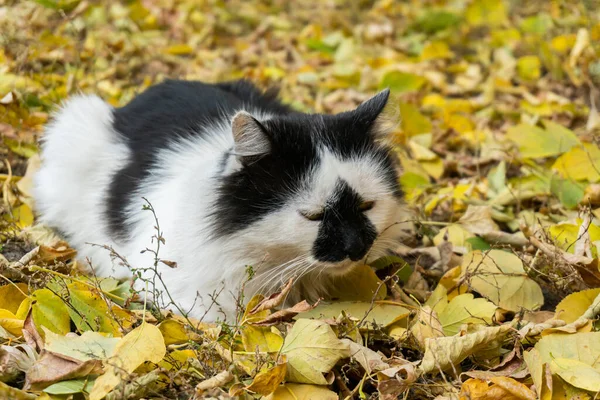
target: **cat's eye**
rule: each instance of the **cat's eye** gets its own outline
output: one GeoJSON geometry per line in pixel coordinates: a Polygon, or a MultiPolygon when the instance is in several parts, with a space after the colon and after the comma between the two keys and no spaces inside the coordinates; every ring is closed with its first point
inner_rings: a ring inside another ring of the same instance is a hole
{"type": "Polygon", "coordinates": [[[319,221],[323,220],[324,214],[324,212],[313,212],[301,211],[300,214],[305,218],[311,221],[319,221]]]}
{"type": "Polygon", "coordinates": [[[359,205],[359,210],[363,212],[370,210],[374,207],[375,203],[374,201],[365,201],[359,205]]]}

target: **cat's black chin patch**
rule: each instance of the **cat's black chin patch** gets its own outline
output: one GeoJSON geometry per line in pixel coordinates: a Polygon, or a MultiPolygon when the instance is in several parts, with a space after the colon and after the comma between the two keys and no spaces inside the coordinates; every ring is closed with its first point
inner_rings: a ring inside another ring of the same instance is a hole
{"type": "Polygon", "coordinates": [[[318,236],[314,243],[313,250],[314,257],[320,262],[340,262],[346,260],[359,261],[365,257],[370,249],[376,237],[375,227],[360,209],[360,204],[364,201],[345,181],[340,180],[331,201],[325,210],[324,216],[319,228],[318,236]]]}

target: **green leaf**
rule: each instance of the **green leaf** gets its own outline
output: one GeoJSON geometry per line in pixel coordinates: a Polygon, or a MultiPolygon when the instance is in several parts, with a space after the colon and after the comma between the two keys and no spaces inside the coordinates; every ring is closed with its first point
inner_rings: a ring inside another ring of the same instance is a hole
{"type": "Polygon", "coordinates": [[[550,121],[544,121],[545,129],[540,128],[529,124],[520,124],[508,129],[506,138],[517,144],[521,156],[525,158],[539,158],[559,155],[567,151],[580,143],[579,140],[572,131],[550,121]]]}
{"type": "Polygon", "coordinates": [[[565,207],[571,209],[575,208],[583,199],[585,192],[585,187],[575,181],[568,179],[564,179],[557,177],[552,177],[550,184],[550,189],[552,194],[556,196],[565,207]]]}
{"type": "Polygon", "coordinates": [[[84,392],[89,393],[94,384],[95,380],[93,379],[74,379],[55,383],[42,390],[46,393],[54,395],[64,395],[80,393],[84,392]]]}
{"type": "Polygon", "coordinates": [[[399,94],[401,93],[415,91],[421,88],[426,83],[426,79],[418,75],[397,71],[390,71],[383,78],[380,85],[380,89],[389,88],[395,94],[399,94]]]}
{"type": "Polygon", "coordinates": [[[416,30],[429,34],[435,33],[451,27],[455,27],[463,19],[458,15],[443,10],[441,11],[429,11],[418,19],[414,26],[416,30]]]}
{"type": "Polygon", "coordinates": [[[70,331],[70,324],[69,309],[63,300],[48,289],[39,289],[32,293],[32,317],[37,327],[41,330],[41,327],[46,327],[52,332],[64,335],[70,331]]]}

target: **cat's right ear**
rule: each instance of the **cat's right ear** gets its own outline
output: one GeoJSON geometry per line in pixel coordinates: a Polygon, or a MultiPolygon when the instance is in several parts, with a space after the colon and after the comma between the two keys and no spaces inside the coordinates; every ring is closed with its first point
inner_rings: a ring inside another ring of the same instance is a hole
{"type": "Polygon", "coordinates": [[[262,124],[250,114],[244,111],[240,111],[232,118],[232,131],[234,142],[234,153],[238,159],[242,164],[246,165],[267,154],[271,151],[271,144],[266,130],[262,124]]]}

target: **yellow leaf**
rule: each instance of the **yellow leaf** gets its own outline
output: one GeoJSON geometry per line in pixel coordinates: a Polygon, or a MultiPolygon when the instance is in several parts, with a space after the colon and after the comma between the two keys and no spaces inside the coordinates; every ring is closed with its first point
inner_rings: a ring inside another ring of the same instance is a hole
{"type": "Polygon", "coordinates": [[[269,328],[250,325],[244,325],[241,329],[242,342],[246,352],[269,352],[274,353],[279,352],[283,344],[284,340],[280,335],[274,332],[269,328]]]}
{"type": "Polygon", "coordinates": [[[600,392],[600,369],[594,368],[590,365],[577,360],[565,358],[554,358],[549,365],[552,372],[557,374],[564,380],[570,384],[581,389],[593,392],[600,392]]]}
{"type": "Polygon", "coordinates": [[[434,237],[433,241],[436,246],[438,246],[443,243],[445,238],[450,242],[456,247],[466,247],[467,245],[466,240],[475,236],[471,233],[458,224],[452,224],[448,226],[443,228],[442,228],[438,234],[434,237]]]}
{"type": "Polygon", "coordinates": [[[162,334],[164,339],[165,345],[178,344],[185,343],[191,341],[199,341],[200,337],[197,333],[193,332],[189,327],[180,322],[173,319],[168,319],[160,323],[158,327],[162,334]]]}
{"type": "Polygon", "coordinates": [[[583,315],[592,304],[595,299],[600,293],[600,288],[595,288],[573,293],[565,297],[556,307],[555,312],[556,318],[564,321],[568,324],[576,320],[583,315]]]}
{"type": "MultiPolygon", "coordinates": [[[[28,393],[13,387],[7,385],[7,384],[0,381],[0,398],[4,399],[17,400],[33,400],[38,399],[38,395],[28,393]]],[[[335,398],[337,399],[337,395],[335,398]]]]}
{"type": "Polygon", "coordinates": [[[551,169],[558,171],[564,178],[568,178],[576,180],[587,180],[591,182],[598,182],[600,179],[600,149],[594,144],[590,143],[586,143],[582,146],[574,147],[558,158],[551,169]]]}
{"type": "Polygon", "coordinates": [[[111,310],[107,303],[98,292],[82,285],[74,283],[68,285],[69,289],[70,306],[68,312],[78,329],[83,332],[89,330],[110,333],[116,336],[122,336],[117,318],[122,321],[130,319],[128,312],[117,306],[111,306],[111,310]]]}
{"type": "Polygon", "coordinates": [[[523,79],[527,81],[531,81],[539,79],[541,75],[541,63],[540,59],[536,56],[533,55],[520,57],[517,61],[517,71],[519,76],[523,79]]]}
{"type": "Polygon", "coordinates": [[[421,60],[441,59],[446,58],[452,58],[454,54],[450,49],[447,43],[440,41],[433,41],[426,44],[423,49],[420,56],[421,60]]]}
{"type": "Polygon", "coordinates": [[[369,265],[364,264],[355,268],[344,275],[337,278],[336,283],[329,294],[329,297],[338,301],[371,301],[375,295],[375,300],[383,300],[387,295],[387,288],[377,276],[374,271],[369,265]]]}
{"type": "Polygon", "coordinates": [[[544,299],[542,291],[538,284],[527,275],[519,258],[510,252],[499,250],[492,250],[484,252],[478,250],[469,253],[464,257],[462,265],[463,271],[463,277],[470,277],[470,287],[487,298],[495,304],[507,310],[518,311],[524,308],[530,310],[536,309],[543,305],[544,299]]]}
{"type": "Polygon", "coordinates": [[[377,301],[373,304],[366,302],[335,302],[327,304],[321,304],[312,310],[298,314],[298,318],[336,318],[343,312],[347,315],[359,320],[366,316],[365,320],[367,328],[373,328],[373,324],[386,327],[397,321],[406,318],[411,312],[400,304],[387,301],[377,301]]]}
{"type": "Polygon", "coordinates": [[[434,372],[446,370],[457,365],[469,356],[486,347],[492,342],[505,340],[506,335],[513,329],[509,324],[496,327],[483,327],[475,332],[466,334],[462,336],[456,336],[426,339],[425,344],[425,351],[420,368],[426,373],[434,372]]]}
{"type": "Polygon", "coordinates": [[[252,382],[246,389],[252,392],[266,396],[275,392],[281,382],[285,379],[286,373],[287,363],[283,362],[265,371],[259,372],[254,378],[252,382]]]}
{"type": "Polygon", "coordinates": [[[325,387],[313,385],[288,383],[278,388],[274,393],[267,397],[267,400],[338,400],[338,395],[325,387]]]}
{"type": "Polygon", "coordinates": [[[162,335],[160,331],[156,326],[143,322],[141,325],[130,332],[122,338],[115,348],[114,355],[107,360],[105,373],[97,378],[95,383],[90,393],[90,400],[99,400],[103,398],[116,386],[144,362],[149,361],[155,363],[161,362],[166,353],[166,349],[162,335]]]}
{"type": "Polygon", "coordinates": [[[26,227],[33,225],[34,217],[32,210],[27,204],[23,204],[19,206],[12,209],[12,218],[20,229],[26,227]]]}
{"type": "Polygon", "coordinates": [[[459,332],[462,325],[467,323],[480,324],[491,323],[495,311],[497,307],[485,299],[481,298],[475,298],[471,293],[466,293],[455,297],[440,311],[436,308],[440,322],[444,330],[444,333],[448,336],[454,335],[459,332]]]}
{"type": "Polygon", "coordinates": [[[306,319],[299,319],[294,325],[286,337],[280,353],[287,356],[288,366],[286,378],[288,382],[306,383],[324,385],[328,383],[322,373],[328,373],[335,364],[341,359],[349,356],[349,347],[339,339],[329,325],[322,321],[306,319]]]}
{"type": "Polygon", "coordinates": [[[564,34],[566,35],[561,35],[554,37],[551,41],[551,45],[552,49],[553,49],[559,53],[564,54],[568,53],[573,47],[576,41],[576,34],[564,34]]]}
{"type": "Polygon", "coordinates": [[[52,332],[64,335],[70,332],[70,324],[69,309],[63,300],[48,289],[38,289],[32,293],[32,316],[38,330],[42,331],[42,327],[46,327],[52,332]]]}
{"type": "Polygon", "coordinates": [[[0,327],[4,328],[7,332],[15,336],[21,336],[24,322],[23,320],[17,318],[15,314],[7,310],[0,309],[0,327]]]}
{"type": "Polygon", "coordinates": [[[412,136],[431,132],[432,126],[428,118],[421,113],[417,107],[409,103],[399,102],[400,118],[400,122],[403,132],[408,136],[412,136]]]}
{"type": "Polygon", "coordinates": [[[469,379],[462,384],[459,400],[536,400],[536,395],[525,385],[511,378],[505,377],[492,377],[489,383],[481,379],[469,379]]]}
{"type": "MultiPolygon", "coordinates": [[[[548,232],[556,244],[562,249],[571,253],[574,253],[577,240],[580,239],[580,231],[582,228],[583,220],[581,219],[577,219],[576,224],[568,223],[564,223],[553,225],[548,228],[548,232]]],[[[590,242],[593,243],[600,240],[600,227],[593,223],[588,224],[587,224],[583,228],[589,235],[590,242]]]]}
{"type": "Polygon", "coordinates": [[[465,116],[458,114],[452,114],[446,119],[446,124],[448,127],[461,134],[465,134],[471,132],[475,129],[475,125],[470,119],[465,116]]]}
{"type": "Polygon", "coordinates": [[[190,46],[186,44],[174,44],[176,45],[169,46],[165,51],[166,53],[174,55],[187,55],[192,53],[194,49],[190,46]]]}
{"type": "Polygon", "coordinates": [[[28,287],[25,283],[20,283],[12,284],[12,283],[0,287],[0,309],[4,309],[9,311],[13,313],[16,313],[20,305],[25,298],[28,292],[28,287]]]}
{"type": "Polygon", "coordinates": [[[507,15],[504,2],[495,0],[475,0],[469,4],[465,13],[466,21],[471,25],[484,25],[494,27],[502,25],[503,23],[507,21],[507,15]]]}

